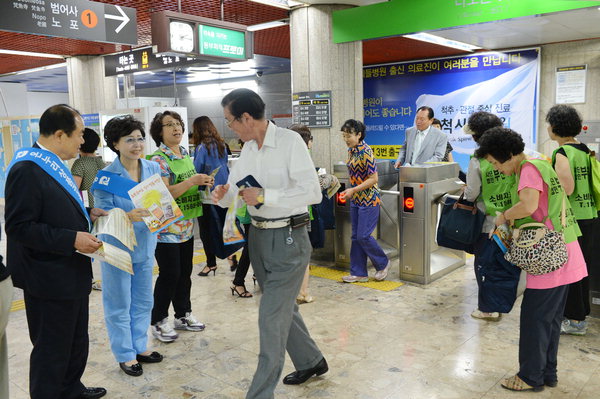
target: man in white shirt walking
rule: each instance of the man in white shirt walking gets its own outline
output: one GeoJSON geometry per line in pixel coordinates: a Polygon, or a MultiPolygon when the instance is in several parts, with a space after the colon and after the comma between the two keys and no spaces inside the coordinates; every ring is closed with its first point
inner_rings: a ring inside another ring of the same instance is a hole
{"type": "Polygon", "coordinates": [[[440,130],[431,126],[434,117],[434,113],[433,109],[427,106],[422,106],[417,111],[415,119],[415,126],[406,130],[405,142],[400,150],[395,164],[395,168],[402,166],[418,165],[427,162],[432,162],[441,161],[444,157],[447,144],[447,136],[440,130]]]}
{"type": "Polygon", "coordinates": [[[306,265],[310,261],[311,247],[306,227],[309,221],[307,205],[319,203],[322,197],[315,169],[305,144],[297,133],[276,126],[264,118],[265,104],[256,92],[246,89],[237,89],[225,96],[222,101],[226,123],[245,144],[238,160],[232,169],[227,184],[215,187],[212,201],[224,207],[231,205],[233,197],[239,194],[248,206],[248,210],[252,218],[249,243],[250,258],[256,276],[263,293],[259,310],[260,352],[258,366],[246,397],[248,399],[274,399],[274,391],[282,372],[286,349],[297,370],[283,378],[283,384],[301,384],[313,376],[323,374],[328,371],[327,362],[306,328],[295,301],[301,285],[306,265]],[[240,189],[235,184],[251,175],[260,186],[240,189]]]}

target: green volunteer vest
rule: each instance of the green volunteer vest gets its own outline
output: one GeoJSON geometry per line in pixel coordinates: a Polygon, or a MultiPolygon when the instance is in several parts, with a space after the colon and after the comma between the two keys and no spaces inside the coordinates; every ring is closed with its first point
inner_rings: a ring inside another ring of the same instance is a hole
{"type": "MultiPolygon", "coordinates": [[[[569,200],[566,201],[566,227],[563,228],[560,217],[563,197],[566,195],[560,183],[557,175],[549,162],[539,159],[532,159],[530,160],[525,160],[521,163],[521,167],[527,162],[533,164],[540,172],[543,180],[548,186],[548,211],[549,217],[554,227],[554,231],[562,231],[565,238],[565,242],[568,243],[575,241],[582,234],[576,221],[569,200]]],[[[537,222],[530,216],[515,221],[515,227],[519,228],[522,224],[537,222]]]]}
{"type": "Polygon", "coordinates": [[[570,145],[563,145],[553,152],[552,157],[552,165],[555,166],[557,151],[561,148],[564,150],[569,162],[571,173],[574,179],[575,184],[573,193],[568,196],[574,215],[577,220],[592,219],[597,217],[597,211],[595,201],[590,189],[591,188],[590,181],[591,172],[589,155],[586,153],[570,145]]]}
{"type": "Polygon", "coordinates": [[[518,202],[518,197],[516,179],[515,175],[508,176],[494,169],[493,165],[485,159],[479,159],[480,163],[481,176],[482,182],[481,197],[485,205],[487,215],[496,216],[497,212],[502,212],[508,209],[518,202]]]}
{"type": "MultiPolygon", "coordinates": [[[[202,215],[202,199],[197,186],[193,186],[176,199],[175,200],[182,211],[184,220],[196,218],[202,215]]],[[[196,174],[196,170],[190,157],[186,156],[182,159],[173,160],[160,150],[158,150],[153,154],[148,157],[150,158],[156,155],[163,157],[171,169],[175,176],[175,180],[172,184],[177,184],[196,174]]]]}

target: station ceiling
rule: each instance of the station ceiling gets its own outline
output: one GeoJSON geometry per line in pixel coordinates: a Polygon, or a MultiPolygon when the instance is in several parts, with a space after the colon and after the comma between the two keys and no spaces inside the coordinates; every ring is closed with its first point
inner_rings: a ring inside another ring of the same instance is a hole
{"type": "MultiPolygon", "coordinates": [[[[600,27],[597,22],[600,17],[600,10],[593,8],[500,21],[431,32],[450,39],[459,40],[478,45],[485,49],[495,50],[573,40],[600,38],[600,27]]],[[[287,10],[244,0],[223,0],[221,10],[221,0],[99,0],[103,3],[135,8],[137,12],[138,47],[151,45],[151,30],[150,17],[153,12],[169,10],[246,25],[251,25],[288,18],[287,10]]],[[[80,55],[103,55],[131,49],[129,45],[120,45],[46,36],[0,31],[0,49],[16,50],[73,56],[80,55]]],[[[363,42],[363,64],[368,65],[458,55],[466,52],[442,46],[422,42],[402,37],[390,37],[363,42]]],[[[254,54],[265,56],[265,60],[290,57],[290,44],[289,25],[255,32],[254,54]]],[[[64,62],[58,59],[0,54],[0,75],[64,62]]],[[[367,4],[375,0],[354,0],[355,4],[367,4]]],[[[352,4],[352,0],[336,1],[352,4]]],[[[304,0],[318,4],[319,0],[304,0]]]]}

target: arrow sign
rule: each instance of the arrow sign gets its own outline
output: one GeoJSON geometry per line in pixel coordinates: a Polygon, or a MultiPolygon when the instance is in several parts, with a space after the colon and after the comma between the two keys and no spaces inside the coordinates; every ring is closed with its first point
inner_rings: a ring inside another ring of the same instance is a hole
{"type": "Polygon", "coordinates": [[[130,20],[130,19],[125,13],[121,7],[117,5],[114,6],[121,15],[104,14],[106,19],[111,19],[115,20],[122,21],[120,25],[115,29],[115,33],[119,33],[125,26],[130,20]]]}

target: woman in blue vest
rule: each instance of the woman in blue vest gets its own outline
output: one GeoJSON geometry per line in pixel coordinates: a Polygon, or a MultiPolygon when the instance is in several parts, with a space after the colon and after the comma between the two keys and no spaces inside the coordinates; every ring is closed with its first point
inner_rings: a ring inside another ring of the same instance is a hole
{"type": "Polygon", "coordinates": [[[548,229],[562,232],[566,243],[568,257],[566,263],[558,269],[548,273],[539,275],[527,274],[526,285],[521,306],[519,333],[519,370],[517,374],[500,382],[503,388],[516,391],[542,391],[544,386],[553,387],[558,385],[557,364],[561,323],[569,284],[579,281],[587,275],[585,263],[577,238],[580,233],[577,223],[572,214],[570,204],[563,201],[565,194],[556,174],[549,162],[541,159],[529,159],[524,152],[524,143],[520,135],[513,130],[497,127],[487,131],[481,138],[475,156],[491,163],[496,170],[508,176],[516,175],[518,199],[513,206],[499,214],[495,220],[495,225],[499,226],[512,221],[517,228],[527,223],[537,222],[544,223],[548,229]],[[563,204],[566,204],[566,212],[562,211],[563,204]]]}
{"type": "MultiPolygon", "coordinates": [[[[486,216],[479,239],[473,247],[475,276],[478,286],[478,307],[470,314],[473,318],[490,321],[500,321],[503,312],[508,313],[516,297],[516,290],[520,274],[520,270],[506,262],[503,257],[493,253],[500,250],[494,241],[490,239],[489,233],[495,229],[494,220],[497,212],[501,212],[511,207],[516,198],[515,176],[507,176],[499,172],[485,159],[480,159],[473,156],[470,161],[467,173],[466,186],[464,191],[465,199],[472,202],[477,201],[477,206],[486,216]],[[484,275],[488,274],[500,277],[495,282],[493,278],[487,280],[484,285],[484,275]]],[[[504,126],[502,121],[497,115],[479,110],[471,115],[464,129],[465,133],[472,135],[473,141],[478,145],[485,132],[491,128],[504,126]]]]}
{"type": "Polygon", "coordinates": [[[128,375],[139,376],[144,372],[140,363],[156,363],[162,361],[162,355],[147,349],[147,330],[150,324],[150,315],[153,303],[152,290],[152,274],[156,244],[156,236],[152,234],[141,218],[150,214],[147,209],[136,209],[126,191],[136,184],[160,172],[157,164],[143,159],[145,144],[145,134],[142,123],[130,116],[112,118],[104,127],[104,136],[108,147],[119,156],[111,164],[100,171],[110,177],[108,185],[93,185],[92,189],[97,207],[108,211],[115,208],[124,209],[133,224],[137,244],[132,251],[112,236],[103,235],[101,239],[128,252],[131,256],[134,274],[132,275],[105,262],[101,263],[103,287],[102,293],[106,326],[112,351],[122,370],[128,375]]]}
{"type": "Polygon", "coordinates": [[[185,130],[183,120],[177,112],[165,111],[155,115],[150,127],[150,133],[159,149],[149,157],[160,165],[161,175],[170,192],[185,216],[158,234],[158,242],[155,254],[159,269],[159,273],[154,290],[154,306],[152,312],[151,329],[153,336],[163,342],[171,342],[179,337],[168,322],[168,311],[172,302],[175,313],[174,328],[178,330],[197,331],[204,331],[205,325],[197,320],[192,313],[190,296],[192,264],[194,245],[193,220],[202,214],[202,203],[198,186],[212,186],[215,179],[205,174],[198,174],[186,149],[180,145],[185,130]]]}
{"type": "MultiPolygon", "coordinates": [[[[582,119],[574,107],[566,105],[555,105],[548,112],[546,119],[549,137],[561,146],[553,152],[552,162],[561,184],[565,190],[582,234],[578,239],[589,273],[593,271],[600,272],[600,246],[597,205],[591,192],[591,175],[589,155],[590,149],[575,138],[582,130],[582,119]]],[[[590,314],[589,285],[589,277],[585,277],[580,281],[570,284],[564,314],[565,318],[561,326],[561,333],[576,335],[585,335],[587,328],[586,316],[590,314]]]]}

